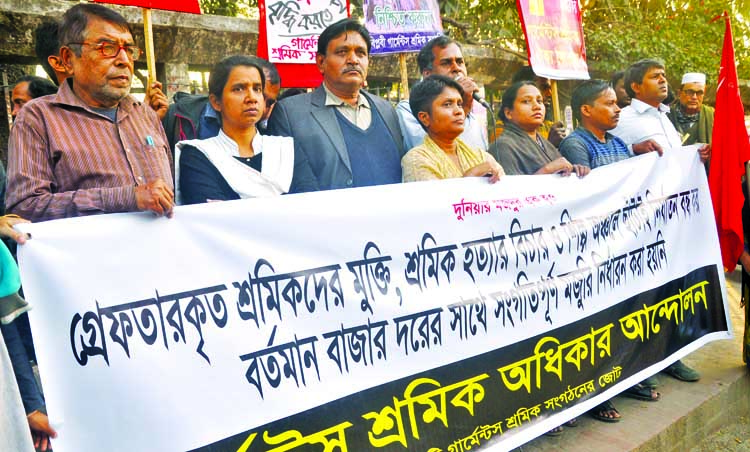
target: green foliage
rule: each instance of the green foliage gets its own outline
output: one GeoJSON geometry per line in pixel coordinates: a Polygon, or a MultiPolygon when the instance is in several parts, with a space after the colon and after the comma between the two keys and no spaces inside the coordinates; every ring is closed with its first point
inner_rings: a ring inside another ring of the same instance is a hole
{"type": "Polygon", "coordinates": [[[236,17],[241,10],[242,4],[248,5],[252,1],[254,7],[257,7],[257,1],[253,0],[243,0],[239,1],[235,0],[200,0],[201,7],[204,14],[227,16],[236,17]]]}
{"type": "MultiPolygon", "coordinates": [[[[582,0],[583,25],[589,65],[599,76],[605,76],[641,58],[654,57],[665,60],[669,73],[676,77],[686,71],[706,72],[710,80],[714,81],[718,75],[724,31],[724,20],[710,21],[726,10],[732,19],[736,58],[740,63],[738,69],[740,78],[750,79],[750,16],[742,18],[740,12],[750,13],[750,0],[644,0],[640,1],[620,0],[582,0]]],[[[526,47],[514,0],[443,0],[440,4],[446,30],[451,35],[464,42],[509,49],[524,54],[526,47]]]]}
{"type": "Polygon", "coordinates": [[[750,51],[745,41],[750,38],[750,25],[737,13],[746,6],[741,1],[729,2],[716,0],[659,2],[631,2],[620,0],[591,1],[583,7],[584,31],[590,65],[605,73],[624,68],[629,62],[648,57],[656,57],[665,61],[669,73],[675,78],[688,71],[705,72],[710,81],[716,81],[720,64],[725,27],[723,19],[712,21],[726,9],[732,19],[736,59],[743,63],[738,68],[740,78],[750,78],[750,68],[747,64],[750,51]]]}

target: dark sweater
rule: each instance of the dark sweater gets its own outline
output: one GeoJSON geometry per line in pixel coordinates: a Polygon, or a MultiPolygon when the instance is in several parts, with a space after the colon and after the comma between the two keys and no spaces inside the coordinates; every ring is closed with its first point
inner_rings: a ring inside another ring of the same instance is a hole
{"type": "Polygon", "coordinates": [[[368,129],[363,130],[353,124],[336,110],[336,115],[339,122],[349,156],[352,171],[353,187],[359,187],[397,183],[401,182],[401,169],[399,152],[384,122],[376,109],[372,107],[372,120],[368,129]],[[371,152],[372,149],[379,149],[377,153],[371,152]]]}

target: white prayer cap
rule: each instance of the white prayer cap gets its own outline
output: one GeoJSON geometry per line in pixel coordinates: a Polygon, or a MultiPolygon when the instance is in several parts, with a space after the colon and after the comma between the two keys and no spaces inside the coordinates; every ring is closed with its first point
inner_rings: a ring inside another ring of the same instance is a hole
{"type": "Polygon", "coordinates": [[[696,83],[704,85],[706,84],[706,75],[702,73],[696,73],[685,73],[682,79],[681,84],[692,83],[696,83]]]}

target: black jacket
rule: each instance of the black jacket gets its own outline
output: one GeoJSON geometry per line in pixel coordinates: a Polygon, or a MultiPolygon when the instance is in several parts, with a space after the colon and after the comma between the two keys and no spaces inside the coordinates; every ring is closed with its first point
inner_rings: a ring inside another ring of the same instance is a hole
{"type": "Polygon", "coordinates": [[[198,129],[200,125],[200,117],[203,110],[208,101],[208,95],[193,95],[183,92],[179,92],[174,95],[174,102],[169,108],[167,113],[162,121],[165,132],[167,136],[170,149],[174,155],[175,144],[180,141],[194,139],[198,137],[198,129]]]}

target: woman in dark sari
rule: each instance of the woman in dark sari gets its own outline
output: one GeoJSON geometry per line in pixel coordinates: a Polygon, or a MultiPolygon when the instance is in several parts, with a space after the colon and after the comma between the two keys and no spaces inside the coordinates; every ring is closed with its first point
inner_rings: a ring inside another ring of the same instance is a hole
{"type": "Polygon", "coordinates": [[[504,169],[506,174],[511,175],[551,174],[558,173],[564,175],[575,173],[580,177],[589,173],[590,169],[582,165],[573,165],[559,153],[558,149],[538,132],[544,123],[545,113],[545,108],[543,96],[533,82],[521,81],[511,85],[503,94],[500,116],[506,126],[501,136],[491,145],[490,152],[504,169]]]}

